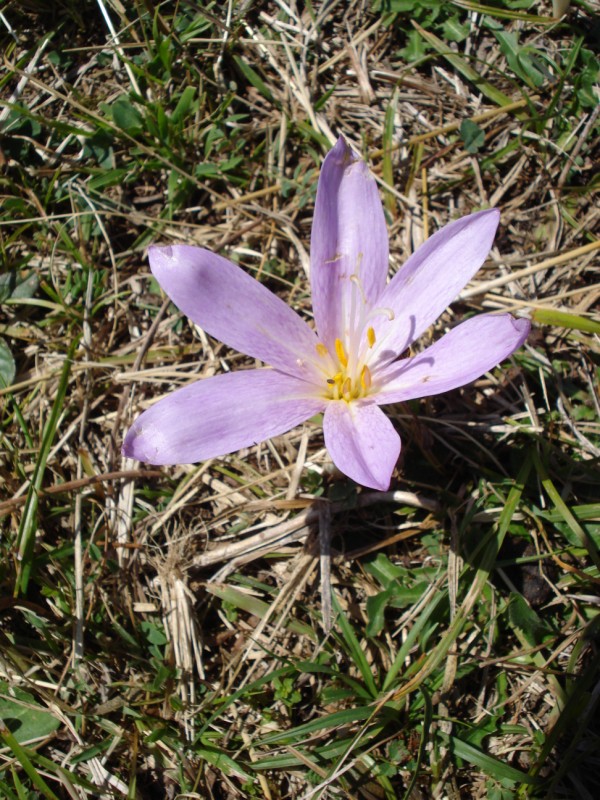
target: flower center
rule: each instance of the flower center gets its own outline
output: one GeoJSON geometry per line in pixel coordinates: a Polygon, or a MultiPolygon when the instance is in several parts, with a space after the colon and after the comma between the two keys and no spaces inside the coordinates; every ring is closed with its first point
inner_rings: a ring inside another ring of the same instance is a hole
{"type": "Polygon", "coordinates": [[[355,272],[344,279],[350,283],[342,287],[341,307],[338,328],[339,336],[334,340],[333,349],[320,342],[315,346],[320,359],[320,370],[326,379],[324,396],[328,399],[350,402],[362,398],[377,391],[377,385],[373,386],[373,380],[369,365],[376,363],[377,354],[386,338],[385,332],[377,344],[375,330],[371,323],[376,318],[382,316],[389,321],[394,320],[394,313],[392,309],[384,307],[371,307],[362,285],[357,265],[355,272]]]}
{"type": "Polygon", "coordinates": [[[335,338],[335,356],[332,355],[324,344],[318,343],[316,347],[318,354],[324,358],[328,358],[334,369],[326,380],[325,395],[330,400],[343,400],[347,402],[367,396],[372,386],[372,379],[365,355],[360,358],[360,350],[365,354],[375,345],[375,333],[373,327],[368,327],[366,333],[367,348],[358,347],[355,351],[346,352],[344,345],[340,338],[335,338]]]}

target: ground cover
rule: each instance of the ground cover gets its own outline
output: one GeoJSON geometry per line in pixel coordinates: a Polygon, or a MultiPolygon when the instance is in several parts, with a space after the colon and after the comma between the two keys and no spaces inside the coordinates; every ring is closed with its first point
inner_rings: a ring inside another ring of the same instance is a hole
{"type": "Polygon", "coordinates": [[[600,582],[598,232],[598,2],[574,2],[560,20],[551,3],[411,0],[229,3],[8,0],[0,14],[4,58],[0,82],[0,432],[0,797],[11,798],[171,797],[258,798],[449,798],[595,797],[598,769],[598,586],[600,582]],[[386,206],[392,274],[421,242],[453,218],[496,205],[502,215],[491,257],[458,299],[416,345],[419,350],[474,313],[505,310],[533,321],[528,343],[503,364],[464,389],[387,408],[404,445],[389,493],[364,490],[331,469],[318,418],[272,441],[203,464],[156,468],[121,457],[122,438],[136,415],[171,389],[221,372],[256,366],[194,326],[164,297],[147,267],[149,243],[194,243],[228,256],[310,320],[309,241],[318,175],[324,157],[340,133],[368,160],[386,206]]]}

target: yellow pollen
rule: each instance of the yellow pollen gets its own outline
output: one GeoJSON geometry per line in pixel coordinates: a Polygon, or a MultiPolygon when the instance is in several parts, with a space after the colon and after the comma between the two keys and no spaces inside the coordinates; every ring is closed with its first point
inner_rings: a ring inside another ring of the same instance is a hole
{"type": "Polygon", "coordinates": [[[343,344],[339,338],[335,338],[335,348],[338,359],[342,367],[346,368],[348,364],[348,359],[344,350],[343,344]]]}
{"type": "MultiPolygon", "coordinates": [[[[330,364],[332,355],[334,362],[337,356],[338,367],[337,371],[325,376],[325,397],[335,402],[344,401],[349,404],[367,397],[372,391],[373,379],[369,368],[365,362],[365,357],[361,358],[359,354],[355,354],[353,350],[349,353],[346,349],[346,345],[341,338],[335,338],[334,343],[335,355],[320,342],[315,345],[319,355],[326,356],[330,364]]],[[[362,336],[366,335],[368,346],[373,347],[376,341],[376,335],[373,327],[368,327],[362,336]]]]}
{"type": "Polygon", "coordinates": [[[363,389],[368,390],[371,386],[372,382],[370,370],[369,370],[368,366],[364,365],[361,371],[360,380],[363,389]]]}

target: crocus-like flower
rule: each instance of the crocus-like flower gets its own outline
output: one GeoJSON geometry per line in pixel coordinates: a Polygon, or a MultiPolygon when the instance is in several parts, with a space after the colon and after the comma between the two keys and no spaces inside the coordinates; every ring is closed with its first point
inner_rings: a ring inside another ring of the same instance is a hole
{"type": "Polygon", "coordinates": [[[278,297],[232,262],[205,249],[182,245],[149,248],[150,269],[168,296],[192,321],[229,346],[266,363],[272,368],[242,370],[210,377],[177,390],[146,410],[133,424],[123,444],[123,455],[154,464],[191,463],[224,455],[285,432],[319,412],[324,412],[324,441],[335,466],[358,483],[386,491],[401,449],[400,437],[379,406],[443,392],[467,384],[501,362],[524,342],[529,330],[529,321],[506,315],[479,315],[461,323],[417,356],[398,358],[437,318],[482,265],[492,245],[499,218],[497,209],[481,211],[454,221],[430,237],[388,282],[388,236],[376,183],[359,157],[341,137],[325,158],[319,178],[311,241],[311,281],[315,330],[278,297]]]}

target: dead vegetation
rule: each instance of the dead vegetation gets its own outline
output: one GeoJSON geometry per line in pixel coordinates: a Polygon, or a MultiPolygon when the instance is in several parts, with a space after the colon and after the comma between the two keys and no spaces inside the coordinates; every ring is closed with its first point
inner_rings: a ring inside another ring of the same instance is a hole
{"type": "Polygon", "coordinates": [[[599,571],[598,271],[596,2],[575,3],[563,21],[552,20],[550,3],[325,2],[133,3],[7,3],[0,18],[4,48],[0,140],[2,162],[0,367],[2,376],[0,631],[0,794],[11,797],[353,797],[593,797],[597,772],[597,594],[599,571]],[[388,215],[392,272],[429,235],[451,219],[489,205],[501,207],[502,225],[486,265],[421,344],[473,313],[506,309],[535,323],[526,346],[512,360],[465,389],[392,409],[404,446],[391,492],[364,491],[331,470],[318,422],[220,460],[159,470],[123,460],[119,451],[126,428],[140,411],[176,386],[251,364],[196,328],[164,300],[147,267],[144,250],[151,242],[195,243],[233,258],[310,319],[309,244],[315,188],[322,158],[340,133],[370,160],[388,215]],[[330,575],[333,607],[321,591],[323,574],[330,575]]]}

